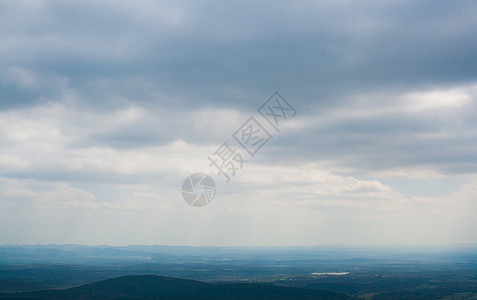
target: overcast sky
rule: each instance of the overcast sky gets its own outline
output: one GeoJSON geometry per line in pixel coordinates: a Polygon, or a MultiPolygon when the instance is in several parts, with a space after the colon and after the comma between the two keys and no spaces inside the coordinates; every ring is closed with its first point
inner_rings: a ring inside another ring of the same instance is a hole
{"type": "Polygon", "coordinates": [[[0,244],[66,243],[127,245],[136,244],[261,246],[284,245],[353,244],[437,244],[477,242],[477,1],[244,1],[0,1],[0,244]],[[210,174],[218,187],[213,202],[201,208],[191,207],[181,197],[182,180],[195,171],[210,174]],[[232,135],[252,115],[274,136],[252,158],[235,144],[232,135]],[[228,183],[210,164],[209,157],[227,140],[248,160],[228,183]],[[256,110],[277,90],[298,112],[282,122],[279,133],[268,125],[256,110]]]}

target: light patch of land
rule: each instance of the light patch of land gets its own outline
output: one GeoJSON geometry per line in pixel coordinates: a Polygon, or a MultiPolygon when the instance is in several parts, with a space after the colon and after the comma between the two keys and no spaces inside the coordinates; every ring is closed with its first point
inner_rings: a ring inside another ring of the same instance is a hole
{"type": "Polygon", "coordinates": [[[350,273],[348,272],[313,272],[315,273],[311,273],[311,275],[318,276],[342,276],[347,275],[350,273]]]}

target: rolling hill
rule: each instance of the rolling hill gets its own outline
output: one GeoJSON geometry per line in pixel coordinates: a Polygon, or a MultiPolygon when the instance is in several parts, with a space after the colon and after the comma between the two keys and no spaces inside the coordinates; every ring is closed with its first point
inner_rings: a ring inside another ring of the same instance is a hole
{"type": "Polygon", "coordinates": [[[260,284],[238,283],[228,283],[214,284],[197,281],[150,275],[131,275],[105,280],[72,288],[59,290],[48,290],[32,292],[8,294],[0,294],[0,299],[207,299],[211,300],[218,299],[245,299],[249,300],[258,299],[272,299],[276,300],[285,299],[351,299],[343,294],[320,290],[311,290],[277,286],[260,284]]]}

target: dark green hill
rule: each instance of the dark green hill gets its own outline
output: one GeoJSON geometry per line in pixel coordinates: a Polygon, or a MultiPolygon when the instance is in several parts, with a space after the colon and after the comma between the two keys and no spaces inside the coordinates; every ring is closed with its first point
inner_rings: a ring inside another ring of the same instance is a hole
{"type": "Polygon", "coordinates": [[[320,290],[311,290],[276,286],[270,285],[239,283],[213,284],[196,281],[149,275],[142,275],[140,276],[127,276],[110,279],[77,287],[61,290],[49,290],[24,293],[6,294],[0,295],[0,299],[172,299],[206,299],[210,300],[219,299],[245,299],[249,300],[258,299],[272,299],[276,300],[285,299],[351,299],[347,296],[342,294],[320,290]]]}

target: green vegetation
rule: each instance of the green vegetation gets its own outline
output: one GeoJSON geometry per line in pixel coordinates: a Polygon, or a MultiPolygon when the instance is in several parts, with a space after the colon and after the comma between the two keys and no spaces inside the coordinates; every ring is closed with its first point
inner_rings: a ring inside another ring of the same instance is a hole
{"type": "Polygon", "coordinates": [[[190,280],[179,279],[148,275],[140,276],[126,276],[102,281],[73,288],[61,290],[51,290],[3,295],[4,298],[27,299],[141,299],[166,299],[217,300],[227,299],[232,300],[247,299],[251,300],[258,299],[266,300],[305,299],[320,299],[339,300],[350,299],[348,296],[334,292],[302,289],[259,284],[230,283],[226,284],[211,284],[190,280]]]}
{"type": "MultiPolygon", "coordinates": [[[[473,249],[435,251],[391,251],[354,248],[312,248],[300,249],[278,248],[261,249],[237,248],[202,248],[154,246],[112,247],[54,246],[0,246],[0,292],[3,298],[16,297],[62,296],[66,293],[83,293],[85,298],[92,298],[93,289],[108,291],[108,286],[113,290],[118,290],[113,285],[126,278],[132,282],[122,282],[119,286],[127,289],[123,292],[129,298],[145,299],[153,294],[171,295],[189,290],[192,295],[240,294],[246,299],[254,299],[254,294],[263,296],[268,294],[289,295],[290,299],[303,299],[304,295],[326,297],[349,297],[362,300],[415,299],[469,299],[477,296],[477,252],[473,249]],[[63,291],[36,292],[32,295],[23,293],[51,289],[62,289],[63,291]],[[146,262],[140,258],[146,256],[151,258],[146,262]],[[136,294],[143,289],[145,294],[136,294]],[[153,276],[131,276],[145,274],[153,276]]],[[[182,299],[196,299],[187,294],[182,299]]],[[[113,300],[118,295],[111,294],[113,300]]]]}

